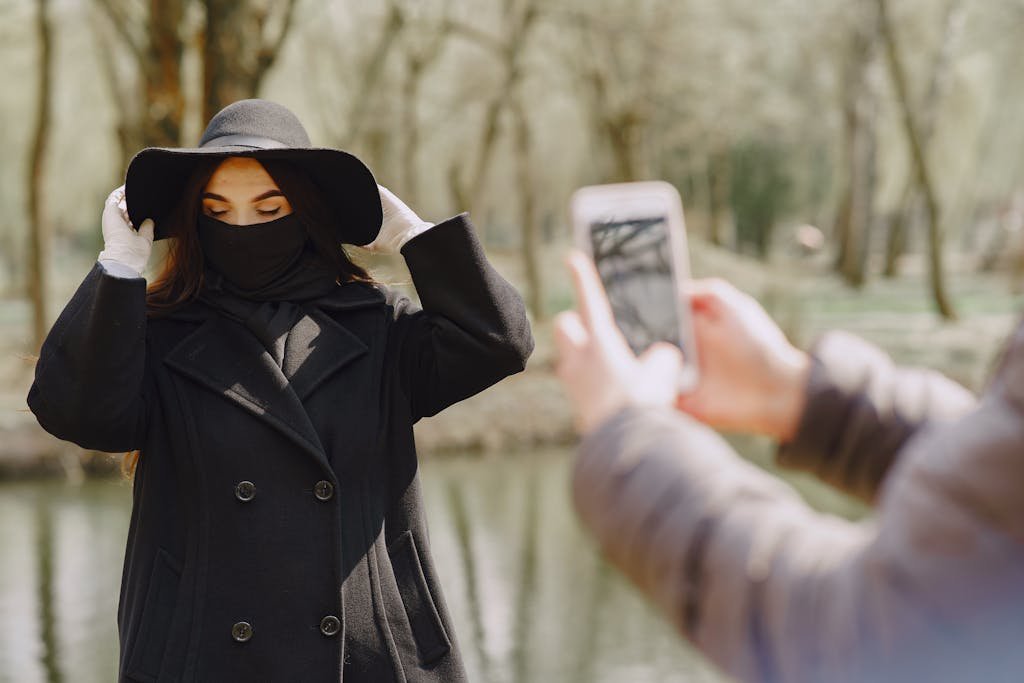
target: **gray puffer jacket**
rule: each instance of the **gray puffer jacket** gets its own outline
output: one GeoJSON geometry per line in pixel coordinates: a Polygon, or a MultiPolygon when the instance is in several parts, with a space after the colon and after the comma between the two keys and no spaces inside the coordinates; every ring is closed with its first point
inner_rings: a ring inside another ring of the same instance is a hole
{"type": "Polygon", "coordinates": [[[814,349],[807,408],[793,442],[780,447],[779,462],[811,471],[836,486],[877,504],[877,513],[870,521],[854,523],[812,511],[786,484],[740,459],[715,432],[675,412],[627,408],[585,438],[573,474],[575,508],[609,560],[631,578],[687,638],[729,674],[744,681],[1009,681],[1024,681],[1024,324],[1013,337],[997,373],[979,401],[961,387],[930,371],[896,369],[884,354],[857,338],[837,333],[826,335],[814,349]]]}

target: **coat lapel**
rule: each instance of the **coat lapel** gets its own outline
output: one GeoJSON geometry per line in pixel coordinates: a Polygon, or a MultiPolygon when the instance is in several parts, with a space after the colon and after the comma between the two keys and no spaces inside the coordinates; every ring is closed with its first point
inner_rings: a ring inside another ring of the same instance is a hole
{"type": "Polygon", "coordinates": [[[317,301],[314,305],[306,307],[303,317],[293,326],[285,352],[284,371],[300,401],[304,401],[329,377],[353,360],[367,352],[367,347],[358,337],[333,319],[326,311],[345,312],[382,305],[386,298],[381,290],[370,284],[354,282],[337,288],[332,294],[317,301]]]}
{"type": "Polygon", "coordinates": [[[317,309],[305,313],[293,326],[286,345],[284,357],[284,375],[289,377],[291,386],[300,401],[305,401],[309,395],[329,377],[353,360],[366,353],[367,347],[357,336],[317,309]]]}
{"type": "Polygon", "coordinates": [[[381,291],[371,285],[351,282],[305,311],[290,333],[284,356],[283,368],[278,366],[256,337],[242,326],[226,318],[200,302],[175,312],[171,317],[189,320],[206,320],[199,328],[180,342],[164,359],[169,367],[241,407],[280,431],[323,464],[329,466],[326,454],[302,403],[332,375],[367,352],[367,347],[358,337],[323,311],[347,311],[381,305],[386,299],[381,291]]]}
{"type": "Polygon", "coordinates": [[[241,326],[218,315],[211,317],[198,329],[183,340],[165,358],[165,362],[174,370],[241,407],[280,431],[327,467],[328,461],[315,430],[300,400],[281,370],[256,338],[241,326]]]}

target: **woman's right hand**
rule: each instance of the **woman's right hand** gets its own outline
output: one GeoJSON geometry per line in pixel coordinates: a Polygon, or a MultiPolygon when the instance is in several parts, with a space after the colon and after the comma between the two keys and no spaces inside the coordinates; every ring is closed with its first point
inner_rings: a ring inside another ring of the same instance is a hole
{"type": "Polygon", "coordinates": [[[691,306],[700,372],[699,384],[694,391],[679,397],[677,407],[713,427],[726,430],[763,434],[786,442],[794,436],[805,406],[810,360],[807,354],[793,346],[759,303],[724,280],[709,279],[690,281],[687,293],[691,306]]]}
{"type": "Polygon", "coordinates": [[[134,230],[128,217],[123,185],[111,192],[106,200],[101,220],[104,248],[98,256],[99,261],[113,261],[121,264],[142,275],[151,254],[154,235],[154,222],[150,219],[144,220],[138,231],[134,230]]]}

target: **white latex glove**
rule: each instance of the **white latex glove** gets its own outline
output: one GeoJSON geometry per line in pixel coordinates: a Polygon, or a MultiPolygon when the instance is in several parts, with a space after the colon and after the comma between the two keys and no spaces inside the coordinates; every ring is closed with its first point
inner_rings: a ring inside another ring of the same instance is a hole
{"type": "Polygon", "coordinates": [[[150,219],[144,220],[137,232],[133,229],[127,214],[124,185],[114,190],[106,200],[101,220],[104,246],[98,257],[98,261],[112,261],[120,264],[141,275],[150,257],[154,235],[154,222],[150,219]]]}
{"type": "Polygon", "coordinates": [[[423,220],[400,199],[385,187],[378,185],[378,189],[382,205],[383,219],[379,234],[373,242],[363,246],[364,249],[381,254],[397,254],[405,243],[434,225],[423,220]]]}

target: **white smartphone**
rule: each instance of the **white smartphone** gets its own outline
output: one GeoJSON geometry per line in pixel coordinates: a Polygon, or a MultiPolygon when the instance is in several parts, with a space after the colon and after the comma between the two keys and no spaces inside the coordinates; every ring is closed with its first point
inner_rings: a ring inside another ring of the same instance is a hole
{"type": "Polygon", "coordinates": [[[673,186],[665,182],[655,181],[581,187],[573,195],[571,205],[576,245],[592,257],[609,299],[615,320],[633,351],[638,354],[657,341],[673,343],[681,349],[684,357],[684,367],[679,380],[680,392],[688,392],[696,386],[698,379],[697,349],[694,339],[691,312],[680,286],[690,277],[685,224],[680,196],[673,186]]]}

